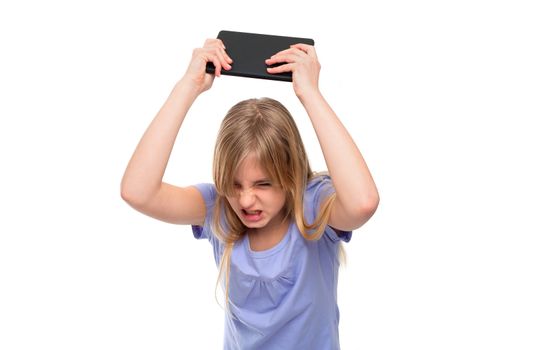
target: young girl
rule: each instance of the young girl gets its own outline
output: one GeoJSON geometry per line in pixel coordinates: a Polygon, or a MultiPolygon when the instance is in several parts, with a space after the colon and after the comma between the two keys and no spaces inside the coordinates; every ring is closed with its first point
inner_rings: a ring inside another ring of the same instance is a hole
{"type": "Polygon", "coordinates": [[[378,192],[363,158],[347,131],[320,93],[318,83],[320,66],[313,46],[297,44],[264,60],[267,65],[282,64],[274,68],[268,68],[269,73],[292,72],[294,91],[306,110],[319,140],[330,175],[320,175],[312,173],[297,127],[289,112],[278,102],[268,98],[245,100],[232,107],[222,122],[216,143],[213,166],[214,184],[203,184],[182,188],[161,181],[178,132],[188,110],[196,98],[211,87],[215,76],[220,76],[222,69],[229,70],[232,62],[220,40],[207,40],[203,48],[195,49],[188,69],[146,131],[133,155],[125,172],[121,186],[122,197],[134,208],[157,219],[172,223],[192,225],[194,237],[207,239],[212,244],[215,260],[220,269],[219,280],[226,294],[227,315],[225,326],[224,349],[339,349],[337,293],[340,241],[349,242],[352,231],[364,224],[375,213],[379,200],[378,192]],[[216,68],[214,75],[205,74],[207,62],[212,62],[216,68]]]}

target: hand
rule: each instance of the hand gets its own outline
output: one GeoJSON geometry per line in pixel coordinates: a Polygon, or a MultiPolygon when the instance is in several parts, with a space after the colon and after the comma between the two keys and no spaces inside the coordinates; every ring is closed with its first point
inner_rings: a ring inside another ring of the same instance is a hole
{"type": "Polygon", "coordinates": [[[221,69],[230,70],[232,61],[225,51],[225,47],[222,41],[218,39],[207,39],[202,48],[194,49],[189,66],[182,80],[185,80],[191,83],[200,93],[209,89],[212,85],[215,76],[221,76],[221,69]],[[215,67],[215,73],[214,75],[206,73],[206,66],[208,62],[212,62],[215,67]]]}
{"type": "Polygon", "coordinates": [[[319,73],[321,67],[314,48],[312,45],[300,44],[290,45],[290,48],[277,53],[265,61],[268,65],[279,63],[286,63],[275,68],[267,68],[267,71],[272,74],[287,72],[292,72],[293,87],[296,94],[300,99],[306,94],[319,91],[318,87],[319,73]]]}

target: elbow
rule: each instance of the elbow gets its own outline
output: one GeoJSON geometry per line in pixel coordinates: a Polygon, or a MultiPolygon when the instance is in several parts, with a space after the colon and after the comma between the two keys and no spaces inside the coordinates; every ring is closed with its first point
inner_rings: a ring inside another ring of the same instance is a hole
{"type": "Polygon", "coordinates": [[[346,215],[346,226],[350,230],[354,230],[359,228],[365,224],[375,213],[379,205],[380,199],[377,193],[374,195],[370,195],[354,204],[345,211],[346,215]]]}
{"type": "Polygon", "coordinates": [[[373,216],[377,209],[379,205],[380,199],[378,194],[377,193],[369,198],[367,198],[361,207],[361,211],[363,215],[363,216],[367,218],[366,220],[370,219],[373,216]]]}
{"type": "Polygon", "coordinates": [[[120,190],[120,194],[122,199],[129,204],[134,201],[134,197],[133,197],[131,192],[127,189],[122,186],[121,186],[120,190]]]}
{"type": "Polygon", "coordinates": [[[350,216],[358,222],[357,226],[361,226],[365,223],[373,216],[377,209],[379,205],[379,196],[378,195],[374,196],[370,196],[359,203],[355,206],[350,213],[350,216]]]}
{"type": "Polygon", "coordinates": [[[134,208],[139,208],[143,206],[148,202],[148,198],[144,192],[140,190],[138,186],[134,186],[130,184],[123,180],[120,187],[120,194],[122,199],[127,203],[134,208]]]}
{"type": "Polygon", "coordinates": [[[127,203],[133,206],[133,203],[137,202],[136,198],[133,193],[134,193],[132,190],[122,184],[121,183],[120,192],[121,198],[127,203]]]}
{"type": "Polygon", "coordinates": [[[379,192],[375,189],[368,194],[367,195],[363,203],[363,209],[369,219],[375,213],[379,205],[380,199],[379,192]]]}

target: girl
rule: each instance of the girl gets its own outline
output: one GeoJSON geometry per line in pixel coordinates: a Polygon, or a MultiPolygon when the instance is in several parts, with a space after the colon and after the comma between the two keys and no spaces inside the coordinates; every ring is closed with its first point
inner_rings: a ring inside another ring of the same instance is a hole
{"type": "Polygon", "coordinates": [[[312,174],[298,130],[290,114],[279,102],[266,98],[243,101],[231,108],[222,123],[216,142],[213,167],[214,184],[203,184],[182,188],[161,181],[178,132],[188,110],[196,98],[211,87],[215,77],[220,76],[222,69],[229,70],[232,62],[221,40],[206,40],[204,48],[195,49],[188,69],[142,137],[129,163],[122,180],[121,193],[124,200],[141,212],[166,222],[192,225],[194,237],[208,239],[213,247],[215,260],[220,269],[219,277],[226,294],[227,315],[225,326],[224,349],[339,349],[338,321],[339,317],[336,296],[340,241],[349,242],[352,231],[364,224],[373,214],[378,206],[379,198],[375,184],[362,156],[349,134],[321,94],[318,85],[320,65],[313,46],[297,44],[264,60],[267,65],[282,64],[274,68],[268,68],[268,73],[292,72],[294,91],[306,110],[319,140],[330,175],[312,174]],[[216,67],[214,76],[204,72],[209,61],[216,67]]]}

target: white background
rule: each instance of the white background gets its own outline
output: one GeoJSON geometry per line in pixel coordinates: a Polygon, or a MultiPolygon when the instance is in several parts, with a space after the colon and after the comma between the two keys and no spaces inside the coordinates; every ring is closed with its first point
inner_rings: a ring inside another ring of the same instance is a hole
{"type": "MultiPolygon", "coordinates": [[[[533,95],[533,13],[524,1],[407,1],[311,2],[242,2],[114,1],[33,1],[3,2],[0,6],[0,233],[0,349],[220,349],[222,340],[223,312],[214,299],[216,270],[208,241],[195,241],[188,227],[165,224],[139,214],[121,200],[119,187],[122,174],[140,137],[187,66],[193,49],[222,29],[313,38],[322,66],[321,89],[362,150],[380,191],[381,203],[376,215],[347,243],[348,265],[342,269],[339,284],[340,328],[342,349],[533,349],[533,310],[532,139],[533,95]]],[[[222,117],[230,106],[244,98],[268,96],[281,100],[293,114],[302,132],[314,170],[326,170],[311,124],[288,83],[223,76],[194,104],[181,130],[164,179],[178,186],[211,181],[211,161],[215,135],[222,117]]]]}

